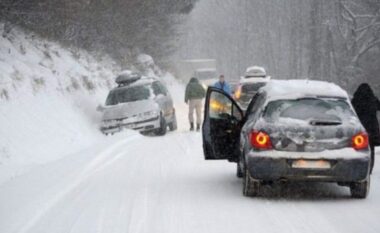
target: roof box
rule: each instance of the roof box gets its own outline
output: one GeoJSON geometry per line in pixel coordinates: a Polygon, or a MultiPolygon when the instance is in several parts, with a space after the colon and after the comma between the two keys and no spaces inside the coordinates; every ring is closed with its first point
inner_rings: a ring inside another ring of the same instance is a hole
{"type": "Polygon", "coordinates": [[[115,81],[119,86],[123,86],[128,85],[132,83],[137,81],[137,80],[141,79],[142,75],[136,72],[124,72],[120,74],[119,75],[115,81]]]}
{"type": "Polygon", "coordinates": [[[257,66],[253,66],[248,68],[247,69],[245,74],[245,78],[266,78],[267,76],[265,69],[262,67],[257,66]]]}

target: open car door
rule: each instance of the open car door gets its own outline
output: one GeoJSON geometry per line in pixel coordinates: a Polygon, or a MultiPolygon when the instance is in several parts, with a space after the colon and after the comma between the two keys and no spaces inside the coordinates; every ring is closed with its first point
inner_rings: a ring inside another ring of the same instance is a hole
{"type": "Polygon", "coordinates": [[[230,161],[237,161],[239,151],[240,133],[242,126],[243,112],[232,98],[222,90],[217,88],[209,87],[206,96],[204,112],[204,121],[202,126],[203,146],[204,154],[206,160],[211,160],[226,159],[230,161]]]}

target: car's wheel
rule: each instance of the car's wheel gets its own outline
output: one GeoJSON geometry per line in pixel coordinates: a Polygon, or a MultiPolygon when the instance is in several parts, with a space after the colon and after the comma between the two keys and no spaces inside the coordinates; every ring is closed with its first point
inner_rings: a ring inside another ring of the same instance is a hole
{"type": "Polygon", "coordinates": [[[246,196],[250,197],[254,197],[258,196],[260,189],[261,185],[260,181],[253,179],[247,169],[245,169],[243,183],[243,195],[246,196]]]}
{"type": "Polygon", "coordinates": [[[168,124],[170,131],[173,131],[177,130],[177,124],[176,115],[177,114],[173,113],[173,120],[172,122],[168,124]]]}
{"type": "Polygon", "coordinates": [[[367,197],[369,192],[370,186],[370,178],[368,175],[368,177],[365,181],[352,183],[350,186],[351,196],[354,198],[358,198],[363,199],[367,197]]]}
{"type": "Polygon", "coordinates": [[[160,128],[157,129],[156,134],[157,135],[162,136],[166,134],[167,128],[167,124],[165,118],[162,116],[160,116],[160,128]]]}
{"type": "Polygon", "coordinates": [[[238,160],[237,165],[236,175],[238,178],[242,178],[243,176],[243,172],[240,166],[240,165],[238,160]]]}

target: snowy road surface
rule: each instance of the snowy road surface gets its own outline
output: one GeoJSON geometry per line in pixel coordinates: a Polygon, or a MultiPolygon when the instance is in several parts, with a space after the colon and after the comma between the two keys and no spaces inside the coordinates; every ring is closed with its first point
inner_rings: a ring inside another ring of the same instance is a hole
{"type": "Polygon", "coordinates": [[[307,186],[292,184],[282,188],[276,187],[266,189],[264,198],[246,198],[241,195],[241,181],[234,176],[235,166],[226,162],[204,162],[201,147],[201,134],[179,131],[160,137],[145,137],[129,132],[108,138],[105,142],[94,147],[52,163],[41,166],[25,175],[12,180],[0,186],[0,233],[26,232],[64,233],[129,232],[160,232],[165,233],[192,232],[363,232],[380,232],[380,191],[379,163],[377,164],[369,197],[365,200],[350,199],[348,189],[331,184],[312,184],[307,186]]]}
{"type": "Polygon", "coordinates": [[[235,164],[219,161],[203,161],[201,132],[187,132],[186,107],[182,102],[183,86],[172,90],[173,96],[177,96],[176,101],[179,130],[162,137],[145,137],[130,131],[107,137],[91,147],[53,162],[38,166],[22,175],[0,184],[0,233],[207,233],[298,232],[313,232],[376,233],[380,232],[380,164],[378,158],[372,178],[372,185],[369,197],[364,200],[351,199],[348,188],[330,184],[319,183],[305,185],[301,184],[277,185],[265,187],[264,197],[254,198],[243,197],[242,193],[241,180],[235,177],[235,164]]]}

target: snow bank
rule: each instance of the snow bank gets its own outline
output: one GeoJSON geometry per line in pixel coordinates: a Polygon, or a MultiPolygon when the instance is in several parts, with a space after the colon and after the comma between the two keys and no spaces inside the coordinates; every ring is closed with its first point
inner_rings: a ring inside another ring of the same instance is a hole
{"type": "Polygon", "coordinates": [[[42,39],[30,33],[26,33],[17,28],[8,33],[2,32],[4,26],[0,23],[0,54],[0,183],[5,181],[24,172],[33,166],[55,160],[93,144],[97,140],[101,140],[103,136],[98,129],[100,114],[95,110],[97,105],[104,102],[108,89],[114,84],[115,70],[118,68],[110,58],[97,59],[86,52],[77,49],[71,51],[57,44],[42,39]]]}
{"type": "MultiPolygon", "coordinates": [[[[19,29],[15,28],[9,33],[3,32],[3,24],[0,22],[0,55],[0,184],[23,174],[36,166],[60,159],[104,141],[106,137],[99,132],[101,113],[96,111],[97,106],[104,103],[109,90],[116,86],[115,79],[121,70],[112,59],[104,56],[100,59],[83,50],[65,48],[56,43],[46,41],[31,33],[26,33],[19,29]]],[[[167,85],[171,93],[183,100],[184,87],[176,81],[174,77],[169,74],[163,74],[151,56],[143,54],[136,58],[136,63],[127,70],[120,73],[129,73],[137,69],[147,76],[159,78],[167,85]]],[[[187,111],[187,106],[177,98],[173,98],[177,109],[187,111]]],[[[178,115],[179,120],[187,121],[186,115],[178,115]]]]}

